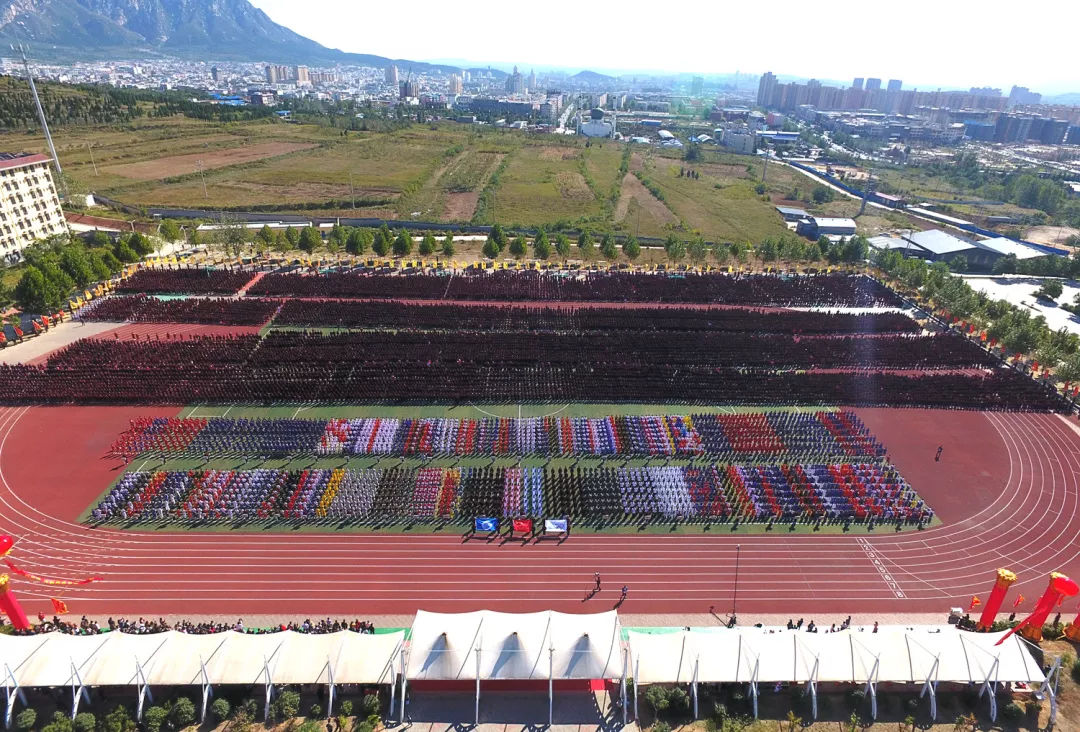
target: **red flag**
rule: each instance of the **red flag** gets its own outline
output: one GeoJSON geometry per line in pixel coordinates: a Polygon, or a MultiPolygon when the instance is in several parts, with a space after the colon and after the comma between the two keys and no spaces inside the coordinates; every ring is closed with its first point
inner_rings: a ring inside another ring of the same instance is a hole
{"type": "Polygon", "coordinates": [[[532,519],[524,518],[522,519],[513,519],[512,524],[513,531],[516,533],[531,533],[533,529],[533,524],[532,519]]]}
{"type": "Polygon", "coordinates": [[[67,614],[69,611],[67,605],[61,600],[55,598],[51,598],[51,602],[53,606],[54,612],[55,614],[60,615],[67,614]]]}
{"type": "Polygon", "coordinates": [[[103,579],[99,576],[96,576],[81,580],[63,580],[46,578],[29,572],[19,567],[9,560],[5,559],[4,562],[12,572],[22,577],[48,585],[57,586],[72,586],[88,584],[103,579]]]}
{"type": "Polygon", "coordinates": [[[18,325],[14,325],[13,327],[14,331],[18,337],[21,337],[25,334],[22,330],[18,325]]]}
{"type": "Polygon", "coordinates": [[[1023,604],[1025,600],[1024,596],[1020,593],[1013,604],[1013,607],[1016,608],[1023,604]]]}
{"type": "Polygon", "coordinates": [[[968,610],[972,610],[982,604],[980,598],[977,596],[972,596],[970,605],[968,610]]]}
{"type": "Polygon", "coordinates": [[[43,330],[43,326],[37,321],[33,319],[32,324],[33,328],[35,332],[40,332],[43,330]]]}

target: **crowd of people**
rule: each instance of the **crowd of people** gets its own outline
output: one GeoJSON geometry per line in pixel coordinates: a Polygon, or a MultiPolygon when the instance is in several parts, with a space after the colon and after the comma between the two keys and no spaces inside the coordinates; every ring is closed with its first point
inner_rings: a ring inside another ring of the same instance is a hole
{"type": "Polygon", "coordinates": [[[885,449],[853,412],[843,410],[835,412],[804,413],[787,411],[729,414],[700,413],[691,415],[612,415],[601,417],[543,417],[458,419],[446,418],[261,419],[140,417],[111,445],[110,454],[130,458],[147,454],[207,458],[291,455],[474,456],[572,456],[649,457],[710,455],[716,457],[758,454],[784,458],[834,456],[873,458],[885,455],[885,449]]]}
{"type": "Polygon", "coordinates": [[[519,468],[495,467],[283,470],[278,469],[127,472],[90,513],[96,522],[216,522],[353,520],[469,520],[475,517],[572,517],[576,519],[671,519],[688,521],[735,517],[750,520],[795,520],[801,518],[924,522],[934,514],[890,464],[875,462],[790,463],[693,466],[519,468]]]}
{"type": "Polygon", "coordinates": [[[98,299],[79,312],[79,319],[85,321],[121,321],[155,323],[192,323],[216,325],[265,325],[282,304],[278,301],[269,299],[205,297],[176,298],[167,300],[143,294],[135,294],[98,299]]]}
{"type": "Polygon", "coordinates": [[[238,293],[242,287],[253,279],[254,273],[249,271],[225,269],[190,268],[188,269],[140,269],[119,283],[115,290],[119,294],[205,294],[233,295],[238,293]]]}
{"type": "Polygon", "coordinates": [[[356,619],[352,621],[327,618],[314,620],[292,621],[274,626],[264,627],[247,626],[241,617],[234,623],[214,621],[197,621],[181,620],[172,625],[163,618],[154,619],[140,617],[136,620],[110,617],[103,623],[83,615],[78,622],[65,620],[55,615],[50,619],[43,614],[39,614],[37,623],[28,630],[12,630],[12,635],[31,635],[54,632],[58,632],[70,635],[96,635],[111,632],[139,635],[148,635],[166,632],[171,630],[192,635],[206,635],[231,631],[254,635],[275,633],[289,630],[307,634],[323,634],[347,631],[365,634],[373,634],[376,627],[370,622],[356,619]]]}
{"type": "Polygon", "coordinates": [[[261,296],[297,296],[321,298],[380,298],[479,301],[518,301],[700,303],[750,305],[815,306],[827,305],[861,307],[903,304],[896,294],[869,277],[834,273],[792,275],[707,273],[649,274],[622,272],[587,272],[576,275],[560,272],[498,270],[471,274],[443,272],[438,273],[392,274],[361,271],[318,274],[268,273],[252,286],[249,294],[261,296]]]}
{"type": "Polygon", "coordinates": [[[913,333],[919,329],[918,324],[905,314],[894,311],[866,313],[813,312],[797,310],[771,310],[743,307],[705,308],[639,306],[629,312],[623,308],[572,305],[508,304],[471,305],[439,302],[427,304],[363,300],[287,299],[273,322],[280,326],[415,330],[540,332],[549,331],[579,332],[643,330],[668,332],[708,331],[807,334],[851,333],[913,333]]]}

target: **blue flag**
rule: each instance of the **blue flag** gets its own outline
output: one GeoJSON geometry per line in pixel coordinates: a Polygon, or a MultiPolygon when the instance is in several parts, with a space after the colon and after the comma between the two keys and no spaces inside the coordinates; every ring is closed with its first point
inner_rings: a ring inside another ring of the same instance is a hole
{"type": "Polygon", "coordinates": [[[493,517],[479,517],[474,519],[474,528],[477,533],[492,533],[498,531],[498,519],[493,517]]]}

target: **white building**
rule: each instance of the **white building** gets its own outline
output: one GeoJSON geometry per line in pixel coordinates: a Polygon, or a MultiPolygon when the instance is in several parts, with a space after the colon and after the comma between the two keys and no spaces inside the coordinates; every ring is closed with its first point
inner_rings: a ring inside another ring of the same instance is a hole
{"type": "Polygon", "coordinates": [[[42,154],[16,153],[0,153],[0,257],[9,261],[17,260],[24,249],[35,241],[54,235],[67,233],[66,222],[49,168],[51,158],[42,154]]]}
{"type": "Polygon", "coordinates": [[[743,154],[752,154],[755,149],[755,133],[746,128],[730,128],[723,131],[722,144],[733,152],[743,154]]]}

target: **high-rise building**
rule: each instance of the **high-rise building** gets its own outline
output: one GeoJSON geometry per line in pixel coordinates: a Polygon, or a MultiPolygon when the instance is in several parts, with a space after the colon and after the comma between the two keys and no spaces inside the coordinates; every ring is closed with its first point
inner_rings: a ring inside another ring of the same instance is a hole
{"type": "Polygon", "coordinates": [[[767,72],[760,77],[757,98],[757,105],[763,107],[775,106],[774,95],[778,85],[777,77],[771,72],[767,72]]]}
{"type": "Polygon", "coordinates": [[[309,85],[311,82],[308,67],[304,66],[293,66],[293,77],[298,85],[309,85]]]}
{"type": "Polygon", "coordinates": [[[221,74],[219,68],[215,66],[211,67],[211,76],[214,84],[220,84],[221,80],[221,74]]]}
{"type": "Polygon", "coordinates": [[[412,80],[408,80],[400,82],[399,89],[399,97],[402,101],[408,98],[419,98],[419,86],[417,82],[412,80]]]}
{"type": "Polygon", "coordinates": [[[536,91],[537,87],[537,80],[535,70],[531,70],[528,78],[527,85],[527,89],[530,93],[536,91]]]}
{"type": "Polygon", "coordinates": [[[867,78],[865,83],[865,87],[866,91],[871,92],[880,90],[881,86],[881,78],[867,78]]]}
{"type": "Polygon", "coordinates": [[[395,65],[390,65],[385,70],[385,83],[388,85],[397,86],[399,83],[398,70],[395,65]]]}
{"type": "Polygon", "coordinates": [[[525,82],[523,77],[515,64],[513,73],[508,76],[506,81],[505,90],[507,93],[514,94],[522,94],[525,90],[525,82]]]}
{"type": "Polygon", "coordinates": [[[864,85],[864,77],[856,77],[853,82],[851,89],[862,90],[864,85]]]}
{"type": "Polygon", "coordinates": [[[1022,87],[1014,85],[1010,92],[1008,100],[1008,106],[1013,107],[1019,105],[1030,105],[1039,104],[1041,100],[1041,94],[1032,92],[1026,87],[1022,87]]]}
{"type": "Polygon", "coordinates": [[[691,95],[695,97],[699,97],[703,95],[704,78],[700,76],[696,76],[692,78],[691,87],[691,95]]]}
{"type": "Polygon", "coordinates": [[[900,91],[902,87],[902,81],[897,79],[890,79],[887,84],[887,91],[890,93],[895,93],[900,91]]]}
{"type": "Polygon", "coordinates": [[[460,95],[463,91],[463,82],[462,77],[456,74],[452,74],[449,79],[448,86],[448,92],[452,95],[460,95]]]}
{"type": "Polygon", "coordinates": [[[51,158],[42,154],[18,153],[0,153],[0,257],[10,262],[17,260],[24,249],[35,241],[67,232],[66,222],[54,185],[50,169],[51,158]]]}

